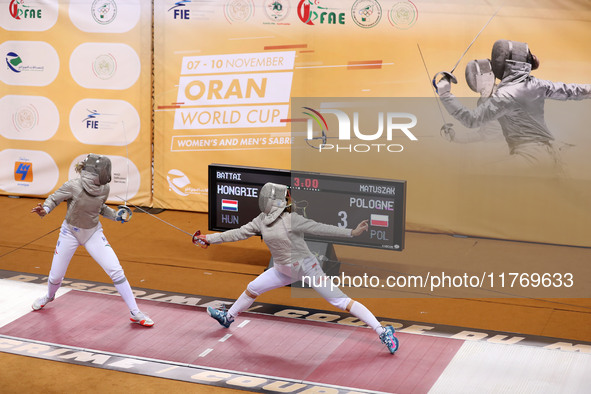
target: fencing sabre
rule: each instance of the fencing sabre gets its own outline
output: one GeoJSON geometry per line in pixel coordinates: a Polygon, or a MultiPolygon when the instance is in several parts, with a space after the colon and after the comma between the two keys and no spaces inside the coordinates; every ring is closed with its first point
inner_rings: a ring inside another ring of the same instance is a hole
{"type": "Polygon", "coordinates": [[[61,228],[61,225],[56,228],[39,237],[16,248],[8,252],[1,255],[0,254],[0,258],[2,258],[25,247],[48,235],[61,228]]]}
{"type": "Polygon", "coordinates": [[[126,192],[124,202],[124,204],[118,206],[118,210],[123,210],[127,212],[127,220],[120,220],[122,225],[131,218],[132,214],[131,209],[127,206],[127,202],[129,186],[129,163],[130,161],[128,148],[128,144],[126,136],[126,130],[124,121],[122,119],[122,128],[125,146],[126,152],[127,163],[126,182],[126,192]]]}
{"type": "MultiPolygon", "coordinates": [[[[130,203],[128,204],[133,207],[144,213],[145,213],[154,218],[175,229],[179,231],[192,237],[192,242],[196,245],[206,248],[210,244],[198,238],[201,233],[199,230],[192,234],[154,215],[140,207],[130,203]]],[[[123,199],[118,196],[114,196],[120,199],[123,199]]]]}
{"type": "Polygon", "coordinates": [[[447,72],[448,71],[442,71],[435,74],[432,80],[432,83],[435,88],[436,93],[437,91],[436,80],[438,75],[442,74],[442,78],[447,78],[455,84],[457,84],[457,80],[453,73],[463,58],[485,28],[489,25],[492,20],[497,14],[500,11],[501,7],[499,7],[477,34],[460,57],[454,66],[451,71],[447,72]]]}
{"type": "MultiPolygon", "coordinates": [[[[443,125],[440,130],[440,134],[449,141],[451,142],[455,135],[455,131],[452,123],[446,123],[445,117],[441,108],[440,102],[440,98],[438,96],[436,92],[436,88],[432,87],[433,91],[438,107],[441,116],[443,121],[443,125]]],[[[429,72],[419,44],[417,42],[417,46],[425,69],[427,74],[427,77],[430,78],[430,74],[429,72]]]]}

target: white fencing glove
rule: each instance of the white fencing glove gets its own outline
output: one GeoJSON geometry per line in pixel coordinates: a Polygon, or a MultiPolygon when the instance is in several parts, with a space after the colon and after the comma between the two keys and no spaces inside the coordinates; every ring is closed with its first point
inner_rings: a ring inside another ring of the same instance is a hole
{"type": "Polygon", "coordinates": [[[449,77],[448,77],[444,75],[437,83],[436,86],[436,90],[439,96],[442,96],[450,93],[451,89],[451,85],[449,77]]]}

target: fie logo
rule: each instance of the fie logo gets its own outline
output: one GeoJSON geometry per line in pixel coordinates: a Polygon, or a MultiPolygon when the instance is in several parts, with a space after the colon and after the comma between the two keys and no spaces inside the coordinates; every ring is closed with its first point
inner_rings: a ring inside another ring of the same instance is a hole
{"type": "Polygon", "coordinates": [[[33,182],[33,167],[31,162],[24,162],[16,161],[14,169],[14,177],[15,181],[20,182],[33,182]]]}

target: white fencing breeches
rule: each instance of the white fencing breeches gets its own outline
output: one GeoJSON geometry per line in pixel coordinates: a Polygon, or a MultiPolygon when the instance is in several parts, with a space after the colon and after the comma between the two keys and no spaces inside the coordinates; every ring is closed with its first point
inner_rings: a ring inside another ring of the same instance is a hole
{"type": "MultiPolygon", "coordinates": [[[[326,275],[323,271],[318,261],[315,257],[309,257],[300,262],[296,263],[292,266],[278,265],[274,266],[260,275],[254,280],[248,284],[247,289],[250,293],[257,296],[267,291],[287,285],[302,279],[305,276],[312,278],[324,278],[326,275]]],[[[330,303],[341,310],[345,310],[351,299],[344,294],[338,287],[332,287],[329,282],[318,280],[310,280],[311,287],[330,303]],[[316,284],[324,282],[324,286],[316,284]]]]}
{"type": "Polygon", "coordinates": [[[118,259],[103,233],[102,225],[99,223],[94,229],[78,229],[68,224],[64,221],[62,225],[53,258],[51,269],[49,275],[49,282],[53,284],[60,284],[65,275],[70,262],[75,252],[80,245],[84,246],[90,255],[104,270],[115,284],[121,283],[126,281],[124,272],[118,259]]]}

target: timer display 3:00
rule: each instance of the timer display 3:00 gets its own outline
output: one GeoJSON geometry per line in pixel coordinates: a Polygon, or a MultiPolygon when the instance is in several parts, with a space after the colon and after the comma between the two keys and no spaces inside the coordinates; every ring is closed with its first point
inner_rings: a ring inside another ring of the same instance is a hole
{"type": "Polygon", "coordinates": [[[318,189],[319,185],[319,180],[314,178],[304,178],[294,177],[292,180],[292,186],[297,188],[298,187],[311,188],[318,189]]]}

